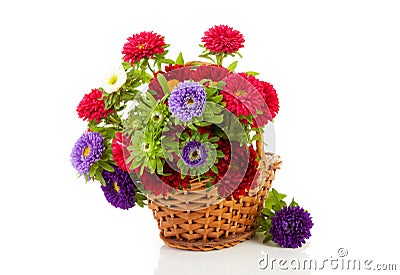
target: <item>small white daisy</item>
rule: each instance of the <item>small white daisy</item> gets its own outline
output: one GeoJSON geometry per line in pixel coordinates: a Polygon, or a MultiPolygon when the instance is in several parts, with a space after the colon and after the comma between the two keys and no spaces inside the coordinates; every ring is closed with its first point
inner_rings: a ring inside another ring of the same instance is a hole
{"type": "Polygon", "coordinates": [[[125,84],[127,77],[126,73],[123,67],[121,66],[115,69],[108,74],[106,76],[102,87],[106,93],[112,93],[116,91],[124,84],[125,84]]]}

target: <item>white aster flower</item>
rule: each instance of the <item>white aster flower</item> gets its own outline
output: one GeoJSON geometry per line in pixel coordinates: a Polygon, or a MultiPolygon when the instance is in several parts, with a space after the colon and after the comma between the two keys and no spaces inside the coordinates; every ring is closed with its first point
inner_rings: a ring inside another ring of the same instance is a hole
{"type": "Polygon", "coordinates": [[[121,65],[106,75],[102,88],[103,88],[105,92],[110,93],[112,93],[116,91],[126,82],[127,76],[125,71],[123,67],[121,65]]]}

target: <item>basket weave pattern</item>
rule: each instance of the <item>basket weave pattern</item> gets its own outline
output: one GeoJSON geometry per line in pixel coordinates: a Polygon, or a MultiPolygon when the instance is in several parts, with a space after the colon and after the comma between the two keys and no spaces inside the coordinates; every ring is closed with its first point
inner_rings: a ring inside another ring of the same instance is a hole
{"type": "Polygon", "coordinates": [[[278,156],[271,154],[265,154],[261,146],[257,146],[257,152],[260,158],[259,172],[259,185],[254,195],[242,196],[237,200],[230,197],[223,200],[216,204],[210,204],[213,200],[213,196],[208,194],[209,198],[203,197],[193,201],[193,195],[188,195],[187,199],[184,193],[173,195],[167,200],[163,199],[159,204],[156,199],[149,199],[148,205],[157,221],[160,232],[160,236],[166,244],[172,247],[188,250],[205,251],[230,247],[250,238],[255,231],[259,216],[263,208],[264,202],[268,194],[271,184],[275,177],[276,170],[280,168],[281,161],[278,156]],[[194,211],[183,207],[191,202],[210,205],[211,206],[194,211]],[[166,201],[170,203],[165,204],[166,201]]]}

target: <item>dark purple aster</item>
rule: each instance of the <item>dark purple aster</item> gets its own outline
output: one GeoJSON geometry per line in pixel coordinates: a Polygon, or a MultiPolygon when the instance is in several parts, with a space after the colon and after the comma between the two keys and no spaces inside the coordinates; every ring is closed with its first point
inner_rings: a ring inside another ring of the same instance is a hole
{"type": "Polygon", "coordinates": [[[108,202],[115,207],[123,209],[127,209],[132,208],[135,204],[135,185],[129,174],[117,167],[114,167],[114,172],[103,171],[102,175],[107,185],[101,187],[108,202]]]}
{"type": "Polygon", "coordinates": [[[200,83],[191,81],[185,81],[180,83],[172,90],[168,103],[172,115],[178,117],[178,119],[184,122],[190,121],[194,116],[201,116],[205,109],[206,97],[206,93],[203,87],[200,83]]]}
{"type": "Polygon", "coordinates": [[[270,233],[273,237],[273,241],[278,244],[282,247],[289,248],[294,248],[301,247],[304,242],[305,244],[305,239],[307,239],[311,236],[310,229],[312,228],[313,224],[309,213],[302,208],[298,206],[289,206],[291,207],[286,207],[276,212],[274,217],[271,218],[271,226],[270,233]]]}
{"type": "Polygon", "coordinates": [[[79,138],[73,148],[70,156],[72,165],[81,175],[89,173],[91,165],[99,160],[101,156],[104,149],[104,139],[100,133],[94,132],[86,132],[79,138]]]}
{"type": "Polygon", "coordinates": [[[205,145],[197,141],[190,141],[183,147],[182,152],[182,158],[185,163],[190,167],[192,168],[200,166],[205,163],[206,160],[208,156],[208,151],[205,145]]]}

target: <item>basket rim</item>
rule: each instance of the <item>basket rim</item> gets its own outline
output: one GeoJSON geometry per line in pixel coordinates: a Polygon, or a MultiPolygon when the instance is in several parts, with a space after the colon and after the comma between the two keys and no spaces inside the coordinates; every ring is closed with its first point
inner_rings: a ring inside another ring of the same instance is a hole
{"type": "MultiPolygon", "coordinates": [[[[191,189],[177,190],[173,193],[167,193],[166,196],[160,194],[156,196],[152,194],[147,194],[147,199],[176,210],[182,210],[186,211],[193,210],[193,211],[202,209],[219,203],[224,200],[235,200],[231,194],[227,197],[223,197],[218,194],[217,185],[214,185],[208,188],[206,187],[206,183],[210,181],[210,179],[205,179],[198,182],[195,178],[191,183],[191,189]]],[[[272,152],[265,152],[264,149],[262,136],[260,139],[256,141],[256,153],[259,158],[258,173],[257,178],[255,178],[251,189],[247,192],[246,196],[254,196],[263,185],[266,179],[269,177],[271,169],[277,169],[281,162],[280,157],[272,152]]]]}

